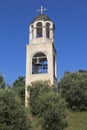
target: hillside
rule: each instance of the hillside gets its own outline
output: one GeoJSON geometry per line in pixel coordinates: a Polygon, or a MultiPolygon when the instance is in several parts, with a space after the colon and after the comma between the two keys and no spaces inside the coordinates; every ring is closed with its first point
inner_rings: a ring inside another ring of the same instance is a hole
{"type": "MultiPolygon", "coordinates": [[[[66,118],[68,123],[68,127],[64,130],[87,130],[87,112],[74,112],[67,110],[66,115],[68,116],[66,118]]],[[[30,113],[28,109],[27,112],[31,118],[32,124],[32,130],[40,130],[40,127],[38,123],[38,118],[36,117],[32,117],[31,114],[28,113],[30,113]]]]}
{"type": "Polygon", "coordinates": [[[67,115],[68,127],[64,130],[87,130],[87,112],[73,112],[69,111],[68,110],[67,115]]]}

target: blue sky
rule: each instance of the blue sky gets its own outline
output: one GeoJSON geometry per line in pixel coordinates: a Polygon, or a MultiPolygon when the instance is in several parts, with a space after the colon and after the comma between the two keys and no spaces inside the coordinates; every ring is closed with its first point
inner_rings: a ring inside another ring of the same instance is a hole
{"type": "Polygon", "coordinates": [[[38,15],[37,8],[38,10],[42,4],[48,10],[44,13],[49,16],[55,24],[56,27],[55,32],[55,45],[57,52],[58,73],[58,79],[61,79],[62,76],[65,71],[77,71],[81,69],[87,70],[87,0],[0,0],[0,72],[2,72],[5,77],[6,81],[10,84],[16,80],[18,76],[25,76],[26,64],[26,46],[28,43],[29,36],[28,35],[29,31],[28,28],[29,24],[32,20],[32,19],[38,15]]]}

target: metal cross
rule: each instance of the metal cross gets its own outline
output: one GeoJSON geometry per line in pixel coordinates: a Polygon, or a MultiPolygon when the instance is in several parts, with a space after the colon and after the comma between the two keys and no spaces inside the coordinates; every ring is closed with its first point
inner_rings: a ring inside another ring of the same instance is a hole
{"type": "Polygon", "coordinates": [[[47,10],[45,7],[44,9],[42,5],[41,7],[42,8],[36,11],[40,12],[42,14],[44,13],[42,12],[47,10]]]}

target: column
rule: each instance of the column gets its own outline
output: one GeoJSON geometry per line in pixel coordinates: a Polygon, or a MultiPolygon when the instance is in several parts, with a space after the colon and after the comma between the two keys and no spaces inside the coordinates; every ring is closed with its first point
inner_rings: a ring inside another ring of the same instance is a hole
{"type": "Polygon", "coordinates": [[[33,33],[33,37],[35,40],[36,36],[36,23],[34,23],[33,33]]]}

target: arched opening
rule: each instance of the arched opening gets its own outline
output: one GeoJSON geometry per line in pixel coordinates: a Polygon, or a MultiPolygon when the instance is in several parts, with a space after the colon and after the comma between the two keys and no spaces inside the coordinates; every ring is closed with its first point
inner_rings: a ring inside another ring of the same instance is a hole
{"type": "Polygon", "coordinates": [[[42,23],[40,22],[38,22],[36,26],[36,35],[37,39],[38,37],[42,37],[42,23]]]}
{"type": "Polygon", "coordinates": [[[46,37],[49,38],[50,38],[50,23],[46,23],[46,37]]]}
{"type": "Polygon", "coordinates": [[[47,58],[45,54],[40,52],[41,53],[37,53],[33,56],[32,61],[32,74],[34,74],[47,73],[48,71],[48,63],[47,58]]]}

